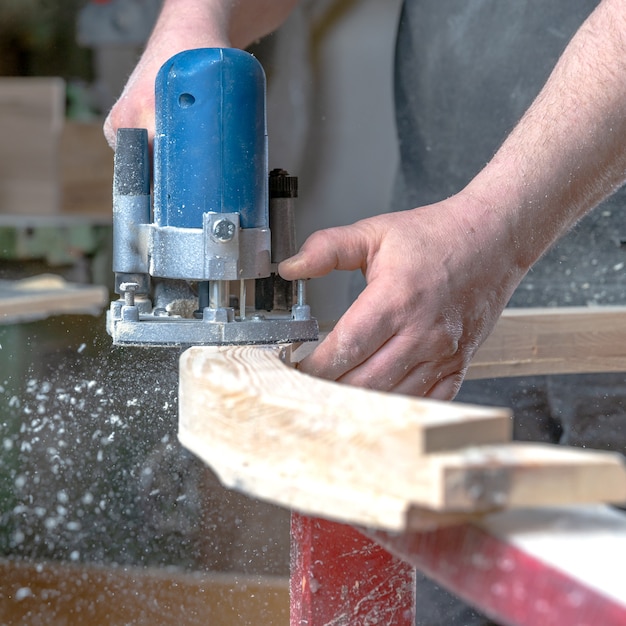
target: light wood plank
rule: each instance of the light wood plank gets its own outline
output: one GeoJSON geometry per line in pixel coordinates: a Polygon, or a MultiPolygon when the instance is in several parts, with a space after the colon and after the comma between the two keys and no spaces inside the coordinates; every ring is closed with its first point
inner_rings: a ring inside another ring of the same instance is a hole
{"type": "Polygon", "coordinates": [[[45,274],[14,281],[0,280],[0,324],[8,324],[41,319],[55,315],[66,314],[88,314],[99,315],[108,302],[109,296],[107,288],[103,286],[93,285],[81,285],[67,282],[60,276],[49,274],[45,274]]]}
{"type": "MultiPolygon", "coordinates": [[[[477,352],[469,366],[466,379],[554,374],[605,372],[626,372],[626,307],[621,306],[592,307],[533,308],[505,309],[491,334],[477,352]]],[[[312,342],[294,346],[291,358],[292,363],[298,363],[314,350],[318,342],[312,342]]],[[[320,334],[320,342],[328,334],[320,334]]]]}
{"type": "Polygon", "coordinates": [[[0,213],[53,214],[59,212],[60,202],[58,154],[59,138],[63,124],[65,96],[64,82],[59,78],[42,78],[7,77],[0,79],[0,174],[0,213]]]}
{"type": "Polygon", "coordinates": [[[226,485],[303,512],[351,523],[396,530],[406,529],[410,519],[420,521],[408,512],[416,507],[447,513],[474,513],[510,506],[531,506],[554,502],[570,503],[626,500],[626,471],[619,455],[535,444],[511,444],[509,411],[399,396],[349,387],[303,375],[281,362],[281,348],[244,346],[226,348],[194,347],[182,354],[180,366],[179,437],[182,443],[210,465],[226,485]]]}
{"type": "Polygon", "coordinates": [[[66,213],[111,216],[111,203],[113,168],[113,152],[104,139],[101,122],[92,122],[86,123],[67,121],[62,130],[59,149],[60,165],[61,210],[66,213]]]}
{"type": "Polygon", "coordinates": [[[561,373],[617,372],[626,371],[626,306],[611,307],[580,307],[507,309],[500,318],[493,332],[479,349],[470,366],[467,379],[561,373]]]}

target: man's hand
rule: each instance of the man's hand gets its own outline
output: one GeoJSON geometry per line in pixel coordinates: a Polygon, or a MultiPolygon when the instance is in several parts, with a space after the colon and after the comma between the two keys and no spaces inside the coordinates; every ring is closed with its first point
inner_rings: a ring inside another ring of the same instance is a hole
{"type": "Polygon", "coordinates": [[[244,48],[257,39],[275,30],[285,20],[297,0],[164,0],[161,13],[141,58],[129,79],[120,97],[111,110],[104,123],[104,134],[110,146],[114,149],[117,129],[124,127],[146,128],[151,144],[154,136],[155,116],[155,103],[154,84],[159,68],[172,56],[185,50],[207,47],[231,47],[244,48]]]}
{"type": "Polygon", "coordinates": [[[305,372],[361,386],[446,399],[455,396],[472,355],[488,335],[512,293],[532,264],[575,222],[626,181],[626,19],[622,0],[602,0],[573,38],[538,97],[487,166],[457,196],[431,206],[365,220],[351,226],[318,232],[309,238],[298,255],[281,263],[279,270],[286,279],[317,277],[336,269],[362,269],[368,282],[366,289],[338,323],[331,335],[300,365],[305,372]]]}
{"type": "Polygon", "coordinates": [[[302,372],[359,386],[449,400],[456,395],[473,354],[489,333],[525,272],[516,257],[512,236],[507,233],[508,226],[495,219],[470,196],[460,194],[441,203],[409,211],[382,215],[347,226],[316,232],[307,240],[298,254],[280,264],[280,274],[287,279],[320,277],[334,270],[363,270],[368,286],[313,354],[299,364],[302,372]]]}

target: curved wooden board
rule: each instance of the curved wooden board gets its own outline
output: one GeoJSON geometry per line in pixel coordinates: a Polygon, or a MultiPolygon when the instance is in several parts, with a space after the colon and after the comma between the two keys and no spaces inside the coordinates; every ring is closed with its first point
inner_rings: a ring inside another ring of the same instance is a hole
{"type": "Polygon", "coordinates": [[[226,348],[194,347],[182,354],[180,365],[179,437],[182,443],[209,464],[226,485],[305,513],[367,526],[399,531],[419,524],[418,508],[463,516],[506,507],[605,501],[626,502],[626,473],[620,455],[536,444],[510,443],[510,414],[508,410],[463,405],[364,390],[306,376],[282,362],[284,348],[243,346],[226,348]]]}

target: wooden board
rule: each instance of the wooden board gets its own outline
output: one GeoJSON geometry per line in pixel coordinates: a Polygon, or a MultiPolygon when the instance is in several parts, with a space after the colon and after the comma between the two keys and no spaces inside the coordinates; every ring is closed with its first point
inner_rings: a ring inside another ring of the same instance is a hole
{"type": "MultiPolygon", "coordinates": [[[[429,451],[423,431],[420,452],[407,459],[404,441],[394,442],[393,431],[378,430],[379,446],[386,463],[376,463],[372,456],[358,466],[360,443],[377,435],[369,429],[371,410],[383,409],[371,422],[375,426],[385,417],[384,406],[369,401],[371,392],[348,394],[348,407],[325,401],[333,396],[312,379],[293,380],[293,373],[265,362],[277,352],[263,351],[263,359],[250,358],[248,353],[233,356],[230,350],[188,351],[181,360],[180,440],[215,468],[226,484],[327,519],[317,519],[292,513],[291,624],[380,623],[414,624],[414,611],[419,601],[413,592],[413,565],[502,624],[568,626],[573,624],[620,626],[626,623],[626,586],[620,573],[605,563],[622,563],[626,538],[626,517],[605,507],[555,510],[540,507],[558,502],[584,502],[596,498],[625,500],[624,460],[619,456],[532,444],[463,445],[456,439],[450,448],[429,451]],[[267,420],[275,438],[282,429],[289,433],[284,448],[274,445],[270,456],[264,451],[267,420]],[[443,513],[414,502],[416,487],[423,498],[425,485],[438,504],[453,509],[443,513]],[[311,404],[331,410],[334,435],[325,431],[327,415],[316,421],[310,411],[300,409],[311,404]],[[337,519],[392,530],[392,533],[368,530],[364,539],[353,527],[328,520],[337,519]],[[503,506],[533,505],[531,509],[512,508],[496,514],[485,511],[503,506]],[[255,416],[247,424],[239,409],[246,408],[255,416]],[[296,383],[299,406],[291,394],[292,383],[296,383]],[[407,484],[404,502],[397,496],[407,484]],[[388,454],[398,442],[399,455],[388,454]],[[252,382],[250,396],[245,389],[252,382]]],[[[624,369],[624,311],[571,311],[553,325],[545,319],[526,318],[522,324],[503,326],[503,334],[484,345],[484,376],[624,369]],[[539,355],[537,367],[531,355],[539,355]]],[[[549,311],[553,323],[563,311],[549,311]]]]}
{"type": "Polygon", "coordinates": [[[421,508],[448,513],[476,513],[500,507],[607,501],[626,502],[626,471],[620,455],[537,444],[510,444],[510,415],[508,411],[392,395],[342,385],[305,376],[281,362],[281,348],[244,346],[224,348],[194,347],[182,354],[180,365],[179,437],[182,443],[210,465],[226,485],[264,499],[314,515],[373,527],[401,530],[420,519],[409,511],[421,508]]]}
{"type": "Polygon", "coordinates": [[[5,626],[16,626],[26,624],[93,624],[149,626],[233,626],[268,626],[287,623],[289,611],[288,580],[281,577],[210,573],[197,574],[173,570],[102,566],[2,559],[0,563],[0,622],[5,626]]]}
{"type": "Polygon", "coordinates": [[[113,152],[104,139],[101,120],[86,122],[77,122],[64,119],[65,101],[65,84],[61,78],[49,78],[1,77],[0,83],[0,214],[39,215],[55,215],[63,213],[110,216],[113,167],[113,152]]]}
{"type": "Polygon", "coordinates": [[[108,291],[105,286],[87,285],[81,285],[67,282],[60,276],[49,274],[44,274],[29,278],[14,281],[0,280],[0,324],[9,324],[46,318],[54,315],[67,314],[88,314],[99,315],[108,303],[109,297],[108,291]]]}
{"type": "Polygon", "coordinates": [[[492,333],[478,351],[469,368],[467,379],[561,373],[619,372],[626,371],[626,306],[609,307],[581,307],[510,309],[505,310],[492,333]]]}
{"type": "Polygon", "coordinates": [[[113,152],[106,142],[103,134],[101,122],[80,122],[66,121],[61,134],[59,150],[60,168],[61,211],[65,213],[88,215],[111,216],[112,207],[113,152]]]}
{"type": "MultiPolygon", "coordinates": [[[[600,307],[518,308],[505,309],[491,334],[477,352],[469,366],[466,378],[471,379],[554,374],[605,372],[626,372],[626,306],[606,306],[600,307]]],[[[291,363],[298,363],[314,350],[318,342],[311,342],[292,347],[291,363]]],[[[320,336],[320,341],[326,336],[326,332],[320,336]]]]}
{"type": "Polygon", "coordinates": [[[8,78],[0,78],[0,213],[43,214],[53,214],[59,212],[60,202],[58,152],[59,139],[63,124],[65,101],[65,83],[59,78],[26,78],[22,77],[8,78]]]}

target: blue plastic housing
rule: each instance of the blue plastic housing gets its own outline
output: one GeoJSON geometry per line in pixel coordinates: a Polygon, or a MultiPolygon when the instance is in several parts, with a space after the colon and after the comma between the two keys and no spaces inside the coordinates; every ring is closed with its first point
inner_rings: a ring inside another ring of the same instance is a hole
{"type": "Polygon", "coordinates": [[[187,228],[202,228],[202,214],[208,212],[240,212],[242,228],[268,227],[267,178],[267,135],[265,105],[265,75],[260,63],[250,54],[236,49],[206,48],[186,51],[176,55],[163,65],[156,78],[156,131],[154,145],[154,220],[157,225],[187,228]]]}

